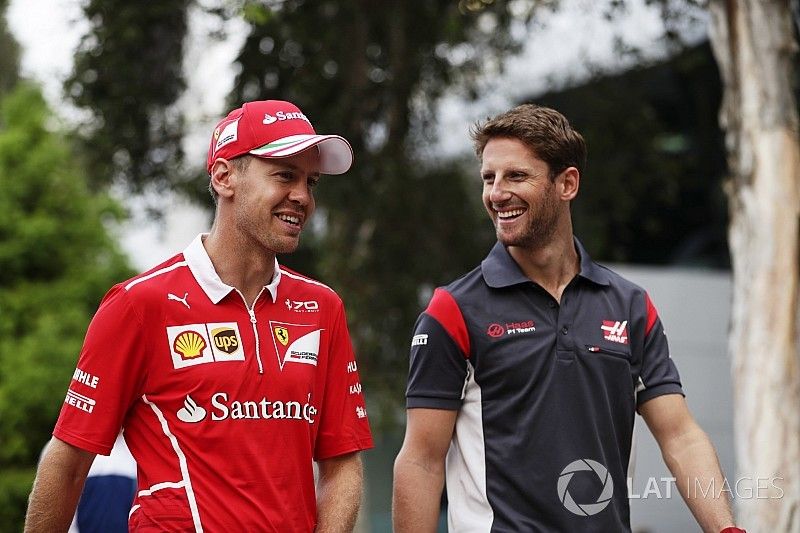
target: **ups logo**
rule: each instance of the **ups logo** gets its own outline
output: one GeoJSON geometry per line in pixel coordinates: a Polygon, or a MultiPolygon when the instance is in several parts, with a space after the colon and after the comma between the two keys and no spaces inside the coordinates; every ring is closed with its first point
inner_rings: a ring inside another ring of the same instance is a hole
{"type": "Polygon", "coordinates": [[[233,353],[239,348],[240,342],[234,329],[225,327],[212,330],[212,336],[215,347],[229,354],[233,353]]]}

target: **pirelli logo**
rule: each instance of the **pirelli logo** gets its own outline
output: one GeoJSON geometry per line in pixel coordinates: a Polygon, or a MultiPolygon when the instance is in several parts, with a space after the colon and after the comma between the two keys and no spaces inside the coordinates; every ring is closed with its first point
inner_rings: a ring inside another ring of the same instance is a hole
{"type": "Polygon", "coordinates": [[[245,360],[244,352],[237,322],[227,323],[205,323],[170,326],[166,328],[167,338],[174,368],[179,369],[200,364],[245,360]]]}
{"type": "Polygon", "coordinates": [[[412,337],[411,347],[415,347],[413,346],[418,346],[427,345],[428,341],[428,334],[417,334],[412,337]]]}
{"type": "Polygon", "coordinates": [[[70,405],[87,413],[92,413],[96,403],[94,399],[76,392],[71,389],[68,389],[64,403],[70,405]]]}

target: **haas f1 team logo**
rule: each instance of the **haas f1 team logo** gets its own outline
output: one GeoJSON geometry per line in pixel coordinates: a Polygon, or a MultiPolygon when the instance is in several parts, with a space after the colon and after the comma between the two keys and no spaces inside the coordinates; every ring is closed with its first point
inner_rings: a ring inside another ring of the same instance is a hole
{"type": "Polygon", "coordinates": [[[270,327],[276,352],[281,370],[284,368],[285,364],[290,362],[295,363],[308,364],[316,366],[319,352],[320,340],[322,330],[315,325],[295,324],[274,321],[270,321],[270,327]]]}
{"type": "Polygon", "coordinates": [[[601,327],[603,333],[603,337],[605,340],[621,344],[628,344],[627,321],[615,321],[603,320],[601,327]]]}

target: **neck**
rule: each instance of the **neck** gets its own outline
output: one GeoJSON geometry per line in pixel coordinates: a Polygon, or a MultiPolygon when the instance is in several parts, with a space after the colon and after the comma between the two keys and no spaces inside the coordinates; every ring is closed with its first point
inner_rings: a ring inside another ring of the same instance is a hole
{"type": "Polygon", "coordinates": [[[230,231],[223,233],[215,222],[208,236],[204,239],[203,243],[216,272],[223,282],[237,289],[244,297],[248,307],[252,307],[253,303],[263,287],[271,281],[275,273],[275,254],[271,252],[266,252],[263,247],[251,242],[237,232],[230,231]]]}
{"type": "Polygon", "coordinates": [[[560,237],[556,236],[552,241],[536,248],[513,246],[508,247],[509,253],[527,277],[541,286],[559,302],[564,289],[580,271],[579,258],[570,232],[568,236],[560,237]]]}

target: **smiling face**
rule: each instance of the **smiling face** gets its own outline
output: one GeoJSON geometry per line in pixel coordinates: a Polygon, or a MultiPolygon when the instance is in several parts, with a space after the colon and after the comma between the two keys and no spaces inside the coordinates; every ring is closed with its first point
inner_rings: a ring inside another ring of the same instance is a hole
{"type": "Polygon", "coordinates": [[[300,234],[315,208],[313,189],[320,177],[319,152],[315,149],[310,149],[293,156],[277,159],[265,159],[250,157],[249,164],[239,166],[235,173],[235,189],[233,195],[233,218],[236,229],[244,237],[257,243],[268,251],[278,254],[292,252],[298,247],[300,234]]]}
{"type": "Polygon", "coordinates": [[[507,137],[495,137],[487,142],[482,153],[481,175],[483,183],[483,203],[495,226],[498,240],[507,247],[541,248],[553,240],[562,217],[569,217],[568,204],[560,200],[556,184],[550,177],[549,165],[537,157],[527,145],[518,139],[507,137]]]}

